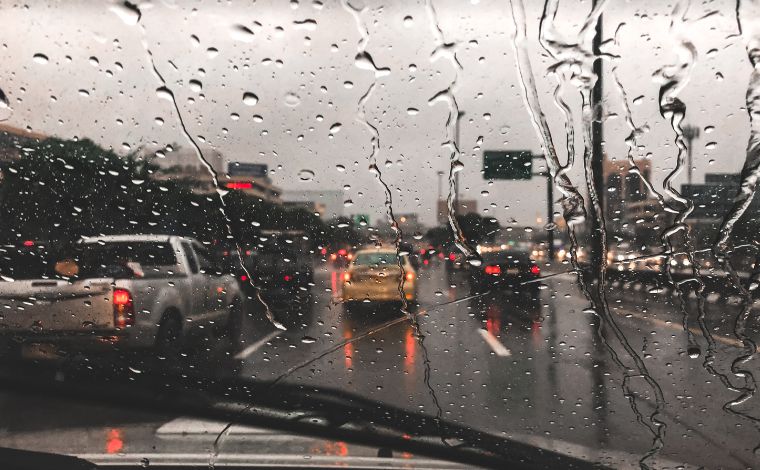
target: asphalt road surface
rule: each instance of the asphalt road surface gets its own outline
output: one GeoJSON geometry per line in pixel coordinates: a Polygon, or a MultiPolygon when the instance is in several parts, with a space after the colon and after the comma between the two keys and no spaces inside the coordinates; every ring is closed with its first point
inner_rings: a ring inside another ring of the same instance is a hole
{"type": "MultiPolygon", "coordinates": [[[[209,377],[274,380],[339,388],[375,400],[472,426],[481,430],[546,446],[556,441],[588,448],[592,460],[607,451],[629,453],[632,465],[654,447],[661,447],[657,456],[668,461],[709,468],[758,468],[760,459],[753,451],[760,439],[751,417],[760,416],[757,396],[724,411],[723,406],[741,394],[728,388],[721,377],[737,388],[750,387],[749,377],[731,374],[731,363],[745,351],[733,332],[735,316],[742,310],[738,295],[708,293],[702,306],[692,294],[681,302],[671,289],[638,282],[612,281],[606,291],[606,307],[592,309],[575,276],[558,267],[546,274],[537,300],[517,292],[472,292],[463,272],[449,273],[438,263],[419,272],[419,306],[406,315],[396,306],[365,305],[348,311],[340,304],[341,270],[325,265],[318,268],[311,291],[269,303],[273,314],[289,328],[285,331],[276,329],[267,321],[257,300],[249,301],[241,341],[231,349],[212,344],[186,355],[183,372],[209,377]],[[713,339],[708,344],[701,324],[713,339]],[[683,311],[687,312],[685,333],[683,311]]],[[[58,404],[53,398],[43,403],[17,394],[0,395],[0,445],[44,450],[109,453],[109,433],[120,432],[118,452],[133,450],[159,452],[154,441],[169,429],[177,435],[216,432],[198,420],[101,409],[94,413],[58,404]],[[59,432],[77,432],[80,438],[62,442],[59,432]]],[[[104,387],[143,372],[137,364],[119,379],[103,376],[104,387]]],[[[759,340],[757,320],[748,322],[747,335],[759,340]]],[[[756,371],[757,358],[741,366],[756,371]]],[[[57,380],[67,380],[66,372],[57,371],[57,380]]],[[[107,372],[93,368],[96,379],[107,372]]]]}

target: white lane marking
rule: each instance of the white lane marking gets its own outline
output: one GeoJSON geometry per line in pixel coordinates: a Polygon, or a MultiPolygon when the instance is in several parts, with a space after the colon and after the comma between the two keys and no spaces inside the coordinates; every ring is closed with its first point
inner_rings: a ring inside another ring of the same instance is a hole
{"type": "MultiPolygon", "coordinates": [[[[667,321],[656,318],[651,318],[635,313],[628,311],[617,311],[618,315],[629,316],[636,319],[651,323],[651,324],[677,331],[683,331],[683,325],[679,322],[667,321]]],[[[716,334],[713,334],[712,337],[714,341],[730,346],[740,348],[744,347],[741,341],[734,338],[716,334]]],[[[699,336],[702,335],[702,331],[696,327],[689,327],[689,331],[694,334],[699,336]]],[[[760,346],[757,345],[756,352],[760,353],[760,346]]]]}
{"type": "MultiPolygon", "coordinates": [[[[223,431],[228,423],[216,421],[184,417],[180,417],[165,423],[156,430],[156,434],[161,436],[172,435],[180,435],[184,436],[197,434],[204,435],[217,435],[223,431]]],[[[230,434],[244,434],[248,435],[255,434],[270,435],[271,431],[254,427],[233,425],[230,430],[230,434]]]]}
{"type": "Polygon", "coordinates": [[[511,356],[511,351],[508,349],[494,336],[488,331],[483,329],[478,329],[478,332],[485,341],[490,347],[497,356],[506,357],[511,356]]]}
{"type": "Polygon", "coordinates": [[[279,335],[283,330],[277,330],[272,332],[268,335],[260,340],[249,346],[233,357],[236,359],[245,359],[263,346],[272,339],[279,335]]]}

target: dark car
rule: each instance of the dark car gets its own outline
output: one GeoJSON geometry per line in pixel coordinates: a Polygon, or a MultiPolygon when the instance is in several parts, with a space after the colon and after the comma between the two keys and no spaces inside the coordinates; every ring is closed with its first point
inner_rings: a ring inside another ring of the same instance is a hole
{"type": "Polygon", "coordinates": [[[254,285],[261,290],[262,295],[273,297],[288,295],[299,291],[304,292],[309,290],[313,284],[313,274],[312,257],[297,250],[282,246],[256,250],[246,261],[245,266],[252,279],[254,285]]]}
{"type": "Polygon", "coordinates": [[[472,264],[468,266],[472,287],[479,289],[484,289],[508,287],[518,292],[522,292],[533,295],[538,292],[539,282],[529,282],[539,279],[541,273],[540,268],[527,252],[512,249],[481,253],[482,264],[476,266],[472,264]]]}

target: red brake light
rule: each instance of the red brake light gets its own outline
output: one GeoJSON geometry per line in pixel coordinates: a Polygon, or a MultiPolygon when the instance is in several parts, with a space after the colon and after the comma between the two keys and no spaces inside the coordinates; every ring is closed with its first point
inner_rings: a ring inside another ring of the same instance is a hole
{"type": "Polygon", "coordinates": [[[114,289],[112,298],[114,313],[114,323],[117,328],[123,328],[134,324],[134,306],[131,294],[127,289],[114,289]]]}
{"type": "Polygon", "coordinates": [[[28,247],[34,246],[34,241],[30,240],[27,240],[23,242],[23,246],[28,247]]]}
{"type": "Polygon", "coordinates": [[[252,252],[250,251],[252,250],[246,250],[245,254],[247,255],[245,256],[250,256],[252,252]]]}
{"type": "Polygon", "coordinates": [[[284,275],[283,279],[286,281],[289,281],[293,278],[289,275],[284,275]]]}
{"type": "Polygon", "coordinates": [[[530,269],[531,274],[535,275],[539,275],[540,273],[540,269],[538,265],[532,265],[530,269]]]}
{"type": "Polygon", "coordinates": [[[423,259],[423,264],[426,265],[427,265],[429,264],[429,260],[425,259],[424,261],[423,259]]]}
{"type": "Polygon", "coordinates": [[[245,282],[246,281],[248,280],[248,276],[244,275],[241,275],[240,278],[240,280],[245,282]]]}
{"type": "Polygon", "coordinates": [[[448,259],[451,261],[455,261],[456,257],[457,256],[453,253],[451,253],[448,255],[448,259]]]}
{"type": "Polygon", "coordinates": [[[253,188],[253,184],[249,182],[230,182],[226,183],[226,188],[229,189],[249,189],[253,188]]]}
{"type": "Polygon", "coordinates": [[[340,249],[338,252],[339,255],[344,256],[347,254],[347,250],[343,249],[340,249]]]}
{"type": "Polygon", "coordinates": [[[324,255],[327,253],[327,249],[326,248],[322,248],[320,251],[321,254],[324,255]]]}
{"type": "Polygon", "coordinates": [[[485,267],[485,273],[491,275],[497,275],[501,274],[501,267],[497,265],[489,265],[485,267]]]}

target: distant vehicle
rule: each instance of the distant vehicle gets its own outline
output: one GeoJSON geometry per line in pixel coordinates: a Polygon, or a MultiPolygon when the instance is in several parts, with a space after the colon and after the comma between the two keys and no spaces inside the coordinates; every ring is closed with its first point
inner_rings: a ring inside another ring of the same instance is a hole
{"type": "Polygon", "coordinates": [[[353,303],[366,301],[373,302],[401,302],[401,294],[399,290],[403,276],[403,288],[405,300],[409,302],[416,302],[417,296],[416,272],[407,255],[399,256],[395,249],[381,248],[369,248],[357,251],[352,263],[343,275],[342,295],[345,306],[350,307],[353,303]]]}
{"type": "Polygon", "coordinates": [[[533,295],[537,294],[539,283],[527,281],[534,281],[540,277],[540,268],[527,251],[514,249],[503,250],[486,252],[481,254],[482,263],[478,266],[472,265],[468,266],[472,287],[477,288],[494,288],[509,287],[518,292],[524,292],[533,295]]]}
{"type": "Polygon", "coordinates": [[[222,274],[221,268],[213,263],[207,249],[194,239],[162,235],[119,235],[87,238],[65,250],[58,251],[32,243],[22,247],[12,246],[0,247],[0,305],[3,315],[0,319],[0,338],[24,346],[44,344],[73,350],[154,348],[165,351],[177,348],[188,334],[224,331],[232,338],[237,337],[242,319],[240,290],[233,276],[222,274]]]}
{"type": "Polygon", "coordinates": [[[421,248],[419,251],[419,257],[421,261],[421,265],[424,267],[428,267],[435,259],[437,251],[434,247],[428,247],[426,248],[421,248]]]}
{"type": "Polygon", "coordinates": [[[446,269],[450,271],[466,269],[467,264],[465,255],[460,252],[453,246],[449,251],[446,252],[444,257],[446,269]]]}
{"type": "Polygon", "coordinates": [[[340,267],[344,267],[348,266],[352,259],[353,259],[354,255],[350,249],[345,247],[337,249],[329,254],[329,261],[336,265],[340,267]]]}
{"type": "Polygon", "coordinates": [[[290,246],[285,243],[271,243],[257,249],[251,256],[246,259],[245,265],[255,285],[263,295],[271,297],[280,297],[300,291],[309,291],[313,283],[313,259],[308,253],[304,253],[296,247],[290,246]]]}

